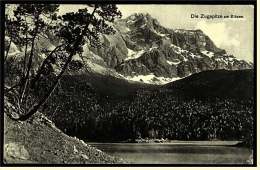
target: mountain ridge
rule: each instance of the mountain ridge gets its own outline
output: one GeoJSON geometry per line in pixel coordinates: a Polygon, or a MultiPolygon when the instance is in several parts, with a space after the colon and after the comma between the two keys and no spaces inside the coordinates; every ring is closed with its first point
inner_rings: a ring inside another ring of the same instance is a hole
{"type": "MultiPolygon", "coordinates": [[[[150,14],[144,14],[140,13],[131,15],[123,19],[119,19],[114,22],[113,26],[116,32],[112,35],[101,35],[100,38],[102,46],[98,48],[91,47],[89,44],[84,44],[82,57],[75,55],[73,60],[83,60],[85,71],[84,69],[78,73],[72,72],[72,74],[84,74],[88,71],[105,75],[109,75],[130,81],[152,84],[165,84],[188,76],[202,71],[211,70],[216,70],[223,69],[230,70],[253,69],[253,64],[243,60],[239,60],[232,55],[227,54],[225,50],[218,48],[210,38],[200,30],[171,29],[163,27],[158,20],[153,18],[150,14]]],[[[46,49],[51,50],[57,44],[57,40],[47,33],[45,37],[41,37],[37,42],[36,56],[37,62],[44,59],[46,56],[41,54],[41,50],[46,49]]],[[[16,57],[19,63],[19,56],[23,54],[22,51],[23,47],[18,44],[11,43],[10,58],[16,57]]],[[[5,40],[8,41],[8,36],[5,40]]],[[[37,66],[36,62],[34,65],[37,66]]]]}
{"type": "Polygon", "coordinates": [[[164,84],[190,75],[202,71],[208,70],[223,69],[230,70],[249,69],[253,67],[252,64],[245,61],[236,59],[233,55],[227,54],[225,50],[217,47],[211,39],[200,30],[170,29],[161,26],[158,20],[152,18],[150,14],[138,13],[117,21],[114,24],[116,31],[115,35],[111,35],[105,36],[105,43],[109,42],[111,50],[110,54],[104,55],[99,49],[96,54],[102,57],[108,64],[112,68],[124,78],[131,80],[147,83],[156,84],[164,84]]]}

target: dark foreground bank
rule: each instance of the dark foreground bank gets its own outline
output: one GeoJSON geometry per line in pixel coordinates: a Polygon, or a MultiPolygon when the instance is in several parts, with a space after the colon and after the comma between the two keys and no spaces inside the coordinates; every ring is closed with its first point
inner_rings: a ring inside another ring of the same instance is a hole
{"type": "MultiPolygon", "coordinates": [[[[102,151],[91,146],[76,138],[68,136],[55,127],[53,123],[40,113],[38,113],[28,120],[23,122],[19,121],[14,121],[4,114],[4,163],[9,164],[103,164],[124,163],[121,159],[110,156],[102,151]]],[[[5,113],[14,113],[13,108],[11,104],[5,101],[5,113]]]]}

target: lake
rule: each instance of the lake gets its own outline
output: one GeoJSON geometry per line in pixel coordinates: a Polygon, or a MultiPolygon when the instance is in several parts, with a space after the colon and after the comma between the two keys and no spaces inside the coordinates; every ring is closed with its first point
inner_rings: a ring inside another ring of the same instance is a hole
{"type": "Polygon", "coordinates": [[[248,160],[251,154],[251,150],[247,148],[230,146],[222,146],[196,145],[187,145],[189,144],[182,145],[178,145],[170,143],[108,143],[89,143],[90,145],[95,147],[111,155],[119,157],[125,160],[130,163],[137,164],[248,164],[248,160]]]}

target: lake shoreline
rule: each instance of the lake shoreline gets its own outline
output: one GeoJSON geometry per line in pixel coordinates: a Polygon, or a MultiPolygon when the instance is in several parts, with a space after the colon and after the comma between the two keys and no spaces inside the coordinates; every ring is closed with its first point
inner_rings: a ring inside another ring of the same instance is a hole
{"type": "Polygon", "coordinates": [[[162,144],[177,145],[181,145],[194,146],[192,145],[201,146],[243,146],[244,141],[222,141],[218,140],[206,141],[191,141],[175,140],[171,140],[153,139],[149,139],[147,140],[136,140],[134,141],[130,140],[115,142],[88,142],[86,143],[92,144],[96,144],[100,143],[107,144],[121,144],[119,143],[126,144],[162,144]]]}
{"type": "Polygon", "coordinates": [[[236,146],[232,145],[238,142],[236,141],[172,141],[167,143],[88,143],[89,145],[97,148],[104,152],[109,154],[113,156],[121,158],[131,164],[196,164],[227,164],[231,163],[236,164],[252,164],[253,156],[253,150],[245,147],[236,146]]]}

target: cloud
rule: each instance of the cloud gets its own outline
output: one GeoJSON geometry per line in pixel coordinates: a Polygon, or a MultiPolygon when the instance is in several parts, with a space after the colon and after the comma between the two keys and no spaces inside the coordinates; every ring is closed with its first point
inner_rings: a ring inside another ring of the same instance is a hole
{"type": "Polygon", "coordinates": [[[239,47],[240,45],[240,43],[238,35],[233,35],[232,29],[225,24],[227,23],[221,22],[215,23],[211,23],[204,21],[199,21],[196,26],[196,29],[200,29],[213,40],[217,47],[239,47]]]}

